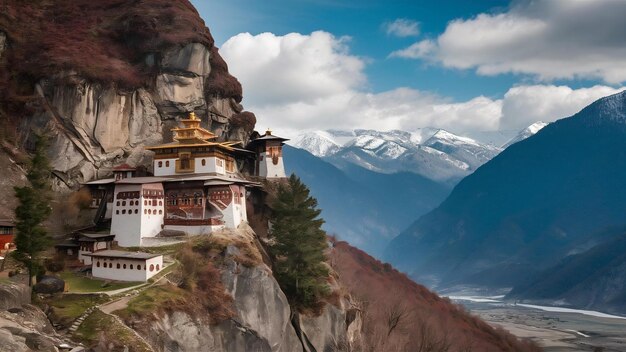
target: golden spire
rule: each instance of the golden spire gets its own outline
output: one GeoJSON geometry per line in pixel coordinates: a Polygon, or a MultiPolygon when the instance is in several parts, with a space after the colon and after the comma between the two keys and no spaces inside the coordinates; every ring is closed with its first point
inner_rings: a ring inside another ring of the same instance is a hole
{"type": "Polygon", "coordinates": [[[198,119],[197,116],[196,116],[194,111],[193,111],[189,113],[189,119],[192,120],[196,120],[198,119]]]}
{"type": "Polygon", "coordinates": [[[266,136],[270,136],[272,134],[272,130],[269,128],[267,128],[267,130],[265,134],[266,136]]]}

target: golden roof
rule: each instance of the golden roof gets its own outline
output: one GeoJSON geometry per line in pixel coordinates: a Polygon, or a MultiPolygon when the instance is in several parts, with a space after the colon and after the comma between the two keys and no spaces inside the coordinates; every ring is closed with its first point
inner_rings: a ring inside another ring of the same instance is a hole
{"type": "Polygon", "coordinates": [[[170,148],[172,148],[206,146],[216,146],[228,150],[233,150],[233,145],[240,143],[239,141],[217,142],[212,142],[211,140],[218,137],[210,131],[201,127],[200,126],[201,120],[196,116],[194,112],[190,112],[187,119],[180,119],[184,127],[177,127],[170,129],[173,133],[173,138],[175,142],[151,147],[146,147],[146,149],[151,150],[170,148]]]}

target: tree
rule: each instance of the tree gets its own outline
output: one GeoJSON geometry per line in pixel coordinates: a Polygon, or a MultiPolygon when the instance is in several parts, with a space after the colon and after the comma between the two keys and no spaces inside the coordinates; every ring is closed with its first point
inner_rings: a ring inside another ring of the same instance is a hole
{"type": "Polygon", "coordinates": [[[17,232],[15,239],[16,249],[13,253],[14,258],[25,265],[28,270],[29,284],[32,285],[32,277],[43,269],[40,254],[48,247],[51,242],[45,229],[42,224],[49,216],[51,212],[50,201],[50,189],[49,180],[51,169],[46,154],[47,143],[44,136],[36,136],[35,149],[27,175],[30,185],[14,188],[19,204],[15,210],[17,232]]]}
{"type": "Polygon", "coordinates": [[[320,311],[324,304],[322,300],[331,292],[327,283],[329,271],[325,263],[326,259],[325,251],[328,247],[326,235],[321,228],[324,222],[319,216],[321,212],[317,207],[317,200],[310,196],[310,191],[293,173],[286,184],[281,184],[278,188],[276,199],[271,203],[272,213],[270,217],[271,229],[271,236],[274,242],[269,248],[274,260],[274,271],[279,283],[293,306],[300,311],[307,310],[320,311]]]}

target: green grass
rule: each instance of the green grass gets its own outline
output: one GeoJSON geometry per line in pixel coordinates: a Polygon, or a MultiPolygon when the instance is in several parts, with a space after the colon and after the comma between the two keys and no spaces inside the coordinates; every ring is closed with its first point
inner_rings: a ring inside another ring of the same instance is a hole
{"type": "Polygon", "coordinates": [[[114,350],[118,350],[126,346],[132,351],[143,352],[153,351],[145,342],[140,339],[125,326],[114,318],[96,309],[92,314],[87,317],[76,332],[74,337],[82,341],[88,345],[93,346],[97,345],[101,334],[105,335],[105,339],[113,344],[114,350]]]}
{"type": "Polygon", "coordinates": [[[110,299],[105,295],[87,294],[59,294],[52,297],[45,299],[40,303],[50,306],[51,310],[51,320],[67,327],[77,318],[83,314],[87,309],[95,305],[103,303],[110,299]]]}
{"type": "Polygon", "coordinates": [[[144,316],[158,311],[166,307],[170,307],[177,302],[184,305],[185,303],[186,291],[183,290],[172,285],[160,285],[147,288],[129,301],[127,307],[121,310],[115,311],[115,314],[123,318],[124,319],[133,316],[144,316]]]}
{"type": "Polygon", "coordinates": [[[91,278],[70,272],[63,272],[59,275],[65,282],[67,291],[69,292],[88,293],[106,291],[111,291],[135,286],[141,284],[141,282],[111,282],[103,280],[91,278]]]}

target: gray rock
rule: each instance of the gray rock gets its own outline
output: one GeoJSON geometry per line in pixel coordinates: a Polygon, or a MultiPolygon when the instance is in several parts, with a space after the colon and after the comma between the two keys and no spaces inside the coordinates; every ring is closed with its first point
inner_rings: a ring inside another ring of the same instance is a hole
{"type": "Polygon", "coordinates": [[[45,315],[39,308],[25,304],[17,313],[11,313],[7,311],[0,311],[0,352],[27,351],[58,351],[57,347],[61,342],[55,336],[54,331],[45,315]]]}
{"type": "Polygon", "coordinates": [[[31,303],[31,296],[29,287],[25,285],[13,283],[4,283],[0,285],[0,311],[4,310],[8,310],[14,308],[20,308],[22,305],[31,303]]]}
{"type": "Polygon", "coordinates": [[[235,300],[237,315],[234,319],[255,332],[262,338],[267,341],[271,347],[272,351],[295,351],[301,349],[301,344],[290,321],[291,313],[290,307],[286,297],[268,268],[263,265],[251,268],[247,268],[236,263],[231,260],[227,260],[227,267],[222,276],[222,281],[235,300]]]}
{"type": "Polygon", "coordinates": [[[37,293],[52,294],[52,293],[63,292],[65,286],[65,282],[61,279],[56,277],[50,276],[45,276],[33,286],[33,291],[37,293]]]}
{"type": "Polygon", "coordinates": [[[190,43],[181,48],[177,47],[170,49],[164,53],[161,63],[162,68],[168,70],[191,72],[192,73],[199,76],[207,76],[210,74],[211,68],[209,60],[210,58],[210,52],[207,47],[199,43],[190,43]]]}
{"type": "Polygon", "coordinates": [[[341,351],[347,351],[349,342],[347,334],[346,317],[346,311],[332,305],[327,304],[320,316],[310,316],[299,314],[295,314],[294,318],[301,331],[301,338],[304,342],[306,351],[328,352],[341,351]]]}

